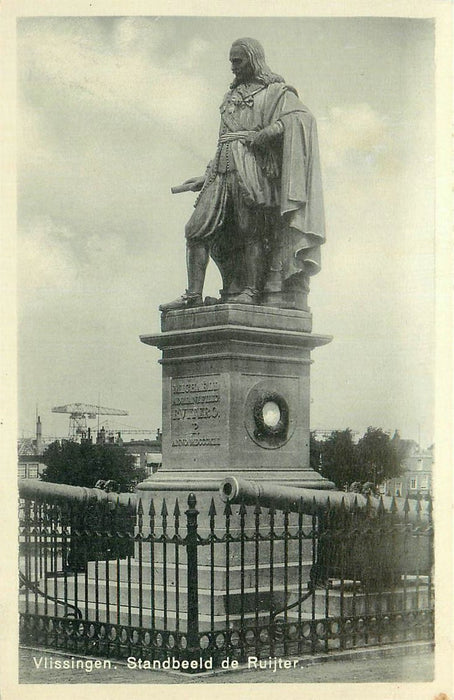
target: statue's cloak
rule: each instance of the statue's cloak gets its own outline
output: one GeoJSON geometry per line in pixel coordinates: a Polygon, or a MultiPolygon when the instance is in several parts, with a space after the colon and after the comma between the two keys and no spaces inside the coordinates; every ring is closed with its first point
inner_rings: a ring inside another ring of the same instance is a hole
{"type": "MultiPolygon", "coordinates": [[[[286,279],[304,267],[306,274],[315,274],[320,268],[320,246],[325,240],[325,227],[323,195],[316,121],[310,111],[300,102],[293,89],[283,83],[273,83],[266,88],[262,114],[263,126],[268,126],[279,120],[284,128],[282,140],[269,146],[280,166],[279,207],[282,220],[282,249],[287,249],[283,262],[285,268],[284,275],[286,279]]],[[[253,182],[253,178],[245,173],[244,185],[253,182]]],[[[235,159],[241,177],[240,159],[235,159]]]]}
{"type": "Polygon", "coordinates": [[[320,269],[320,244],[325,241],[325,224],[323,195],[316,121],[310,111],[301,103],[293,92],[287,89],[279,100],[274,111],[274,118],[280,120],[284,126],[282,153],[282,168],[280,190],[281,197],[280,212],[286,225],[294,234],[293,254],[296,262],[304,262],[305,268],[308,274],[313,274],[320,269]]]}

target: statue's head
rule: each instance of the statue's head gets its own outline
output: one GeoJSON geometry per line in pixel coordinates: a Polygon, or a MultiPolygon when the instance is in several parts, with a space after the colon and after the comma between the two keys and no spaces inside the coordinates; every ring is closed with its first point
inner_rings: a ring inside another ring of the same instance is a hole
{"type": "Polygon", "coordinates": [[[285,82],[282,77],[272,72],[265,62],[265,57],[264,50],[260,42],[252,38],[241,38],[233,42],[230,52],[230,59],[235,78],[232,84],[233,87],[239,83],[254,79],[267,85],[276,82],[285,82]]]}
{"type": "Polygon", "coordinates": [[[244,48],[240,45],[234,44],[230,50],[229,59],[231,64],[231,68],[237,82],[246,82],[254,77],[255,73],[249,57],[244,48]]]}

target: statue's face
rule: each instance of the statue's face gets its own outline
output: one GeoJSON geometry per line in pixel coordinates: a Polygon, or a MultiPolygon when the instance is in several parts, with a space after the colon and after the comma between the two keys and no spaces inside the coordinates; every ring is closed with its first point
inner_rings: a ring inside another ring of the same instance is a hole
{"type": "Polygon", "coordinates": [[[253,69],[251,65],[247,54],[241,46],[232,46],[229,57],[232,71],[238,80],[245,81],[253,77],[253,69]]]}

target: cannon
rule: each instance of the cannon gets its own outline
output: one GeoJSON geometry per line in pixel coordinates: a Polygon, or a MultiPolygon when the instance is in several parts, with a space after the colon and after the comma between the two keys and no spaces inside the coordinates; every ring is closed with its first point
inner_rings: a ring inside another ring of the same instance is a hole
{"type": "Polygon", "coordinates": [[[351,512],[388,513],[393,515],[395,521],[414,523],[429,523],[431,519],[431,505],[428,501],[424,511],[419,502],[401,498],[364,496],[358,493],[344,492],[333,490],[322,490],[284,486],[276,484],[245,480],[230,476],[222,481],[219,489],[221,500],[233,504],[242,502],[246,505],[254,505],[258,503],[262,506],[283,510],[287,509],[291,512],[302,512],[306,514],[323,513],[329,508],[336,510],[342,507],[351,512]]]}
{"type": "MultiPolygon", "coordinates": [[[[85,571],[89,561],[123,558],[134,555],[134,539],[135,513],[138,499],[135,493],[117,493],[100,489],[45,482],[35,479],[21,479],[19,483],[19,498],[35,502],[38,508],[30,510],[28,518],[37,520],[38,527],[44,526],[46,522],[50,524],[55,520],[56,515],[52,509],[59,509],[58,522],[66,528],[54,535],[54,546],[60,551],[63,570],[75,572],[85,571]],[[108,518],[110,529],[121,532],[123,537],[106,539],[100,532],[99,522],[103,518],[108,518]],[[40,503],[46,509],[41,512],[39,508],[40,503]]],[[[53,537],[49,534],[46,547],[50,549],[53,537]]]]}
{"type": "Polygon", "coordinates": [[[309,515],[317,518],[315,537],[317,544],[317,556],[311,571],[311,582],[313,586],[324,585],[331,579],[349,580],[359,582],[367,589],[379,589],[399,585],[403,576],[430,576],[433,562],[433,545],[431,511],[432,507],[430,500],[423,509],[420,502],[399,498],[365,496],[361,494],[300,488],[243,480],[230,475],[221,482],[219,492],[222,500],[231,504],[255,505],[309,515]]]}
{"type": "Polygon", "coordinates": [[[125,506],[129,505],[135,509],[137,495],[133,493],[118,493],[105,491],[99,488],[92,488],[68,485],[49,482],[44,482],[38,479],[20,479],[18,483],[19,497],[25,499],[31,499],[37,502],[56,503],[54,504],[77,502],[83,503],[108,502],[125,506]]]}

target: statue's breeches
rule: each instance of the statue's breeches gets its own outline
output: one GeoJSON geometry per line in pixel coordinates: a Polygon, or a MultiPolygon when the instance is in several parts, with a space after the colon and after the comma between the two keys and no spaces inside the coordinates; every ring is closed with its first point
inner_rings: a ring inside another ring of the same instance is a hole
{"type": "Polygon", "coordinates": [[[186,237],[188,245],[202,241],[210,243],[220,236],[228,236],[230,245],[234,244],[235,239],[240,239],[243,243],[247,240],[255,240],[263,234],[263,224],[265,208],[250,206],[244,197],[236,171],[216,175],[214,179],[205,186],[199,197],[192,215],[186,226],[186,237]]]}

